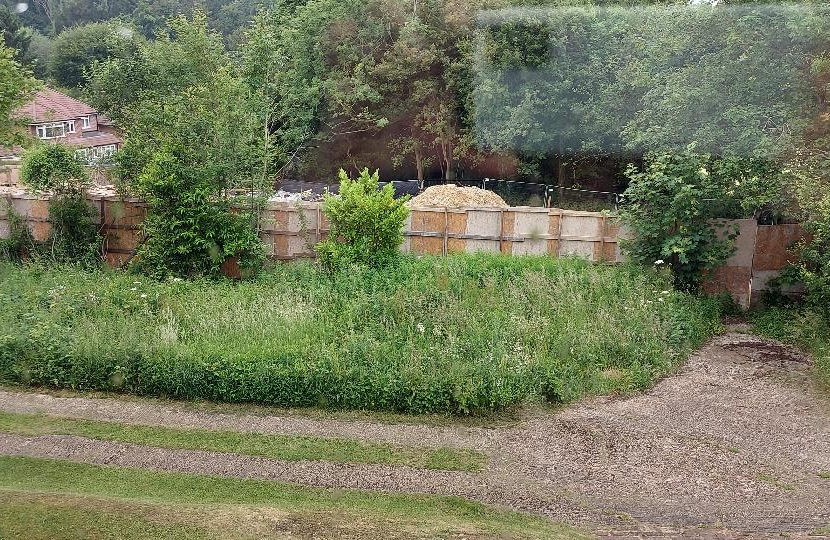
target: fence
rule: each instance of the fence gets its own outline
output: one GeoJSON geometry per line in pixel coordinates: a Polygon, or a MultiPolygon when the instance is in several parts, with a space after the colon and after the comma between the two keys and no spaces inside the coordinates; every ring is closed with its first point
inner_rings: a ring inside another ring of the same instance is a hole
{"type": "MultiPolygon", "coordinates": [[[[594,261],[617,262],[622,260],[618,242],[624,236],[617,217],[606,213],[574,211],[551,208],[525,207],[494,208],[490,207],[451,208],[435,207],[414,207],[404,226],[405,241],[402,250],[413,253],[444,255],[455,252],[486,252],[519,255],[581,256],[594,261]]],[[[748,307],[765,287],[789,261],[788,247],[804,235],[799,225],[758,225],[756,220],[734,220],[740,231],[736,252],[723,266],[712,273],[706,287],[709,292],[728,291],[743,307],[748,307]]],[[[329,225],[319,203],[303,202],[299,203],[271,203],[263,210],[261,218],[261,239],[266,244],[268,255],[278,261],[314,257],[313,246],[328,235],[329,225]]],[[[114,197],[91,197],[88,202],[95,210],[101,226],[107,263],[114,266],[123,265],[131,258],[141,239],[140,226],[147,212],[144,203],[133,199],[121,200],[114,197]]],[[[48,200],[16,192],[6,195],[7,205],[0,205],[0,239],[9,235],[8,208],[23,217],[36,240],[47,240],[50,231],[48,200]]]]}

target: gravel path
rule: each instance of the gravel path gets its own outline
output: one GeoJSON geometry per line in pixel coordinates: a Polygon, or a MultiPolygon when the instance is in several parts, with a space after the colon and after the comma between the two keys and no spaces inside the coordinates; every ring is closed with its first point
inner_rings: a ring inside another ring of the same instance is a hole
{"type": "Polygon", "coordinates": [[[579,403],[556,413],[535,413],[514,426],[497,428],[443,427],[318,419],[295,416],[266,416],[201,412],[190,407],[155,402],[60,397],[0,390],[0,410],[41,413],[139,424],[346,437],[411,445],[469,447],[490,455],[489,467],[481,474],[420,470],[407,467],[284,461],[200,451],[169,450],[66,436],[27,437],[0,433],[0,454],[68,459],[82,462],[288,481],[321,486],[462,495],[477,500],[541,514],[591,528],[599,535],[615,537],[720,538],[806,537],[811,531],[830,526],[830,480],[818,474],[830,471],[830,399],[816,392],[809,374],[809,359],[786,347],[743,334],[720,335],[686,363],[678,373],[658,383],[650,392],[629,398],[600,398],[579,403]]]}

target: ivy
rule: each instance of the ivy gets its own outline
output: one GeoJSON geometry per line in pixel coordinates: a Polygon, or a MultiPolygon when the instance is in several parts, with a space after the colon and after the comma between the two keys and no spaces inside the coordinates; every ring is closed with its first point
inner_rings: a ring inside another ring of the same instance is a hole
{"type": "Polygon", "coordinates": [[[35,147],[25,155],[21,170],[21,180],[35,191],[49,192],[51,196],[49,210],[51,229],[50,238],[30,253],[51,264],[77,264],[88,267],[100,264],[102,253],[102,241],[96,221],[95,212],[88,202],[86,190],[90,182],[82,161],[76,155],[72,149],[62,145],[48,144],[35,147]]]}

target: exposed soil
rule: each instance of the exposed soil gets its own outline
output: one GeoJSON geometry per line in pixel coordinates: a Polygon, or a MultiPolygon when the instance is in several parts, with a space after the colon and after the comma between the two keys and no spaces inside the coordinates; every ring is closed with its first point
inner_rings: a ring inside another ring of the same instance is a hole
{"type": "Polygon", "coordinates": [[[160,449],[67,436],[30,437],[0,434],[0,453],[67,459],[84,462],[289,481],[312,485],[460,495],[585,526],[602,536],[621,538],[725,538],[802,537],[830,526],[830,480],[819,475],[830,470],[830,399],[815,390],[809,371],[810,358],[785,346],[740,333],[719,336],[686,363],[678,373],[663,380],[647,393],[627,398],[596,398],[553,412],[534,412],[514,426],[493,428],[428,426],[319,419],[295,416],[266,416],[202,412],[187,406],[146,401],[58,397],[0,390],[0,410],[49,414],[141,424],[296,434],[326,435],[414,445],[470,447],[490,455],[488,468],[480,474],[421,470],[406,467],[282,461],[220,453],[160,449]]]}

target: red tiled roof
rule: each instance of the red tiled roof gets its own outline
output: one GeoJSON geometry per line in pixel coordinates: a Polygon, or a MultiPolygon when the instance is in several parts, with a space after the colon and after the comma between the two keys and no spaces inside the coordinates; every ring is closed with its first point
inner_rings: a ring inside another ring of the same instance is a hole
{"type": "Polygon", "coordinates": [[[90,148],[98,146],[103,146],[113,144],[122,144],[123,140],[114,134],[101,132],[101,133],[94,136],[86,136],[76,139],[68,140],[63,144],[65,144],[81,148],[90,148]]]}
{"type": "Polygon", "coordinates": [[[58,121],[74,119],[91,114],[96,114],[96,109],[82,102],[49,88],[44,88],[37,93],[32,101],[18,108],[13,115],[18,118],[25,118],[32,124],[54,121],[58,121]]]}

